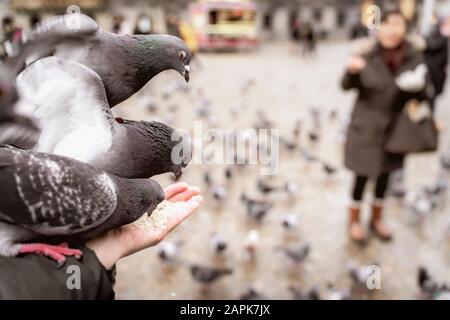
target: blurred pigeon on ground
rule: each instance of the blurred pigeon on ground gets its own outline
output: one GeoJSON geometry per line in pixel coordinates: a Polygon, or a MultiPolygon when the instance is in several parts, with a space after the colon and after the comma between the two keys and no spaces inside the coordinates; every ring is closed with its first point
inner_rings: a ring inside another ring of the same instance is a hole
{"type": "Polygon", "coordinates": [[[169,264],[173,264],[176,260],[179,255],[180,249],[182,242],[178,241],[177,242],[163,241],[158,247],[158,256],[160,260],[164,263],[169,264]]]}
{"type": "Polygon", "coordinates": [[[231,166],[228,166],[225,168],[224,175],[227,180],[230,180],[233,176],[233,168],[231,166]]]}
{"type": "Polygon", "coordinates": [[[248,216],[254,219],[258,222],[261,222],[262,220],[268,212],[273,206],[273,203],[261,200],[253,199],[249,198],[244,194],[242,195],[241,196],[241,202],[245,205],[248,216]]]}
{"type": "Polygon", "coordinates": [[[205,185],[208,189],[211,188],[213,183],[212,178],[209,172],[207,171],[205,171],[203,175],[203,181],[205,185]]]}
{"type": "Polygon", "coordinates": [[[363,288],[367,288],[367,285],[369,278],[373,275],[373,271],[372,266],[377,264],[374,263],[370,265],[358,265],[353,262],[349,262],[348,265],[348,270],[351,280],[352,278],[353,283],[356,287],[363,288]]]}
{"type": "Polygon", "coordinates": [[[173,129],[162,123],[124,120],[120,118],[115,119],[108,105],[103,84],[99,76],[87,67],[74,61],[64,60],[54,57],[49,57],[35,62],[24,71],[18,78],[18,86],[25,99],[36,106],[35,116],[41,120],[42,131],[36,151],[52,153],[73,158],[90,164],[100,169],[125,178],[148,178],[155,175],[170,172],[178,176],[189,161],[188,156],[184,155],[188,143],[175,133],[173,129]],[[184,151],[175,153],[181,157],[176,164],[172,158],[172,152],[176,148],[184,151]]]}
{"type": "Polygon", "coordinates": [[[256,253],[260,238],[259,232],[256,230],[251,230],[247,235],[244,241],[243,248],[244,246],[244,257],[245,259],[250,261],[254,261],[256,257],[256,253]]]}
{"type": "Polygon", "coordinates": [[[219,185],[213,185],[211,188],[211,192],[214,200],[218,202],[222,202],[226,199],[227,193],[226,189],[223,186],[219,185]]]}
{"type": "Polygon", "coordinates": [[[332,165],[327,163],[323,163],[322,165],[323,171],[324,171],[326,175],[331,176],[335,174],[337,170],[337,168],[333,166],[332,165]]]}
{"type": "Polygon", "coordinates": [[[301,120],[297,120],[294,127],[293,134],[294,139],[296,139],[300,138],[301,132],[302,124],[301,120]]]}
{"type": "Polygon", "coordinates": [[[225,276],[233,274],[233,270],[229,268],[217,268],[197,265],[196,263],[190,267],[190,272],[194,280],[200,283],[205,284],[211,284],[221,278],[225,276]]]}
{"type": "Polygon", "coordinates": [[[280,137],[279,140],[280,144],[285,147],[288,151],[293,151],[297,149],[298,145],[299,144],[295,141],[291,141],[283,137],[280,137]]]}
{"type": "Polygon", "coordinates": [[[242,294],[239,298],[239,300],[262,300],[266,299],[265,296],[258,292],[255,288],[251,287],[249,287],[246,292],[242,294]]]}
{"type": "Polygon", "coordinates": [[[291,197],[295,197],[298,193],[299,189],[298,185],[294,182],[290,181],[287,181],[284,186],[284,189],[287,194],[291,197]]]}
{"type": "Polygon", "coordinates": [[[305,292],[299,288],[298,287],[290,286],[288,290],[292,293],[294,301],[295,300],[321,300],[320,297],[319,288],[315,287],[305,292]]]}
{"type": "Polygon", "coordinates": [[[278,187],[271,184],[266,180],[259,178],[257,181],[257,187],[260,192],[264,194],[268,194],[278,190],[279,189],[278,187]]]}
{"type": "Polygon", "coordinates": [[[152,212],[164,198],[164,192],[157,182],[151,179],[141,180],[124,179],[94,168],[87,164],[68,158],[55,155],[26,151],[12,147],[2,146],[0,150],[0,226],[0,256],[15,256],[19,254],[36,253],[46,255],[60,263],[64,263],[66,255],[80,256],[82,252],[62,246],[54,246],[43,243],[27,243],[39,239],[51,239],[56,237],[65,241],[83,240],[94,237],[108,230],[132,223],[138,219],[146,212],[152,212]]]}
{"type": "Polygon", "coordinates": [[[283,215],[281,220],[283,228],[284,228],[287,230],[292,230],[296,228],[298,224],[298,216],[292,213],[288,213],[283,215]]]}
{"type": "Polygon", "coordinates": [[[421,295],[426,299],[441,300],[450,300],[450,286],[444,284],[440,284],[435,281],[430,275],[428,271],[425,267],[420,267],[418,271],[417,281],[419,287],[421,291],[421,295]]]}
{"type": "Polygon", "coordinates": [[[311,249],[309,244],[304,244],[300,246],[293,248],[294,247],[287,248],[283,248],[281,249],[286,256],[295,264],[299,264],[303,262],[309,255],[311,249]]]}
{"type": "Polygon", "coordinates": [[[422,192],[409,191],[406,195],[404,202],[407,210],[413,214],[415,219],[420,222],[424,222],[425,220],[431,213],[435,208],[437,204],[435,200],[431,197],[422,192]]]}
{"type": "Polygon", "coordinates": [[[99,75],[104,85],[109,106],[113,107],[129,98],[137,92],[154,77],[163,71],[171,69],[178,71],[188,82],[190,77],[190,67],[191,54],[185,43],[180,39],[174,36],[157,34],[147,35],[137,35],[115,34],[102,30],[93,19],[83,14],[69,14],[53,17],[44,21],[33,30],[25,33],[15,45],[18,53],[9,59],[9,63],[14,64],[17,59],[23,59],[21,56],[33,54],[33,58],[30,62],[53,54],[59,58],[76,61],[86,66],[99,75]],[[76,26],[71,25],[75,18],[76,26]]]}
{"type": "Polygon", "coordinates": [[[223,239],[223,237],[216,233],[215,233],[211,236],[210,241],[210,243],[213,250],[215,254],[220,255],[224,253],[228,247],[228,246],[227,242],[223,239]]]}

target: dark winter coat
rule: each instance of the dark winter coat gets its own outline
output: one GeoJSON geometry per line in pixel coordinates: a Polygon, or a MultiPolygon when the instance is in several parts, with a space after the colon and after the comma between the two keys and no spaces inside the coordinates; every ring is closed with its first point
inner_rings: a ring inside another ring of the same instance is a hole
{"type": "MultiPolygon", "coordinates": [[[[356,41],[353,54],[362,56],[366,62],[366,67],[357,75],[346,73],[341,81],[343,90],[358,89],[358,94],[351,117],[351,121],[348,128],[345,150],[345,164],[347,168],[362,176],[376,177],[382,174],[391,172],[403,166],[403,156],[388,154],[383,150],[389,127],[408,98],[409,94],[401,93],[394,82],[397,76],[406,71],[413,70],[420,64],[424,63],[423,52],[423,44],[419,41],[407,40],[405,57],[402,65],[395,74],[391,72],[381,56],[379,47],[373,39],[362,39],[356,41]]],[[[417,98],[417,94],[411,94],[411,98],[417,98]]]]}
{"type": "Polygon", "coordinates": [[[114,271],[107,271],[100,262],[93,251],[84,246],[77,248],[83,250],[83,255],[82,260],[78,260],[72,257],[68,257],[64,267],[58,267],[55,261],[51,260],[46,257],[31,254],[18,257],[0,257],[0,300],[11,299],[26,300],[33,299],[56,300],[70,300],[74,299],[87,300],[113,300],[115,295],[113,288],[115,278],[114,271]],[[80,277],[79,288],[77,282],[70,276],[75,276],[74,266],[78,268],[80,277]]]}

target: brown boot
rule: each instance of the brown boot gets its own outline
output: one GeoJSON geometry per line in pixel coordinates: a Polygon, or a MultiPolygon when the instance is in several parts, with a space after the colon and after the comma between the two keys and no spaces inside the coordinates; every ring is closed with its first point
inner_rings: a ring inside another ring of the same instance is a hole
{"type": "Polygon", "coordinates": [[[370,226],[372,231],[383,241],[388,241],[392,240],[392,234],[391,232],[386,226],[383,222],[382,215],[383,210],[383,206],[380,204],[373,204],[372,207],[372,214],[370,222],[370,226]]]}
{"type": "Polygon", "coordinates": [[[367,239],[366,233],[360,221],[360,208],[355,206],[350,206],[349,209],[349,236],[351,240],[359,244],[365,244],[367,239]]]}

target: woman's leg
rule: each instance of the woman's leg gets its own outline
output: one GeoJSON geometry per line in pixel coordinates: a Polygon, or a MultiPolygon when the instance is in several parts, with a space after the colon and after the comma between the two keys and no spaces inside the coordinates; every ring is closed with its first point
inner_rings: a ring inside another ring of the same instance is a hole
{"type": "Polygon", "coordinates": [[[361,201],[363,196],[364,190],[368,180],[368,177],[360,176],[355,176],[353,189],[352,194],[352,203],[349,208],[349,237],[354,241],[360,243],[364,243],[366,240],[366,234],[362,225],[360,221],[361,201]]]}
{"type": "Polygon", "coordinates": [[[392,234],[383,222],[383,207],[385,195],[388,186],[389,180],[389,173],[387,173],[379,176],[376,183],[375,194],[375,198],[372,206],[371,227],[372,229],[380,239],[387,241],[391,240],[392,234]]]}
{"type": "Polygon", "coordinates": [[[366,183],[367,183],[368,179],[368,177],[357,175],[356,174],[354,181],[354,185],[352,194],[352,198],[354,202],[361,202],[362,200],[363,195],[366,183]]]}

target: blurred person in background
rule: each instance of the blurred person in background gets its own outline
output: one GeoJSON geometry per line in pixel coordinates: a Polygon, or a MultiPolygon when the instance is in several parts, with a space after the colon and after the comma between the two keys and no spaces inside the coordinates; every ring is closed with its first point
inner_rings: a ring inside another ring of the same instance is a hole
{"type": "Polygon", "coordinates": [[[450,16],[439,19],[435,18],[433,27],[430,33],[426,38],[426,43],[425,58],[434,90],[432,95],[430,95],[430,105],[433,111],[434,109],[436,100],[443,92],[447,77],[448,55],[448,38],[450,35],[450,16]]]}
{"type": "Polygon", "coordinates": [[[19,39],[22,33],[22,29],[16,26],[14,18],[10,16],[7,16],[2,19],[2,22],[3,42],[8,41],[13,42],[18,39],[19,39]]]}
{"type": "Polygon", "coordinates": [[[111,29],[113,33],[119,34],[121,32],[121,28],[123,21],[123,16],[115,15],[114,17],[113,15],[112,25],[111,29]]]}
{"type": "Polygon", "coordinates": [[[303,54],[305,55],[309,54],[310,55],[314,54],[315,52],[317,41],[317,36],[316,31],[313,24],[311,22],[307,22],[302,26],[301,30],[302,36],[304,42],[303,47],[303,54]]]}
{"type": "Polygon", "coordinates": [[[351,240],[361,244],[366,242],[367,236],[360,219],[361,205],[366,184],[370,180],[375,182],[374,196],[370,221],[371,230],[381,239],[387,241],[391,240],[392,235],[383,218],[383,206],[385,195],[391,172],[403,167],[403,156],[390,154],[384,151],[384,144],[389,127],[404,106],[398,98],[401,92],[402,101],[422,95],[425,90],[425,74],[419,74],[413,90],[403,87],[399,89],[396,82],[400,75],[409,74],[415,76],[415,70],[420,64],[423,68],[423,46],[420,42],[407,39],[407,22],[400,10],[395,8],[384,11],[381,18],[381,24],[376,34],[376,39],[369,38],[356,40],[353,49],[353,53],[347,62],[345,75],[342,80],[342,86],[344,90],[356,89],[358,93],[348,129],[345,150],[345,164],[347,168],[354,172],[354,183],[352,191],[352,202],[349,208],[349,236],[351,240]]]}

